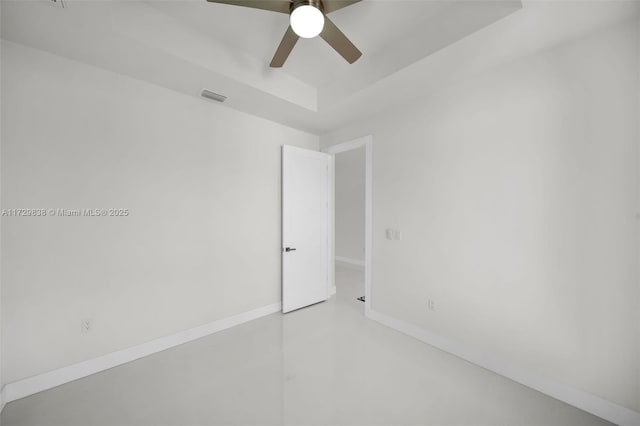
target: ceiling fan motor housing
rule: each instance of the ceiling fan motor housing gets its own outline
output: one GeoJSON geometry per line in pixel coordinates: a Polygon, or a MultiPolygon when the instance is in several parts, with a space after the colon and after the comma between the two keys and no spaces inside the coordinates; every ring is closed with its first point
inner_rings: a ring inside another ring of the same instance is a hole
{"type": "Polygon", "coordinates": [[[290,13],[294,11],[298,7],[307,5],[312,6],[316,8],[322,12],[324,15],[324,9],[321,0],[293,0],[291,3],[290,9],[290,13]]]}

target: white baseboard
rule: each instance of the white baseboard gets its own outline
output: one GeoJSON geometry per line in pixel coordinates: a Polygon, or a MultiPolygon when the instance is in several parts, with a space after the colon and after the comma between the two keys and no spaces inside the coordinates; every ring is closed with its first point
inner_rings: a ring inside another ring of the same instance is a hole
{"type": "Polygon", "coordinates": [[[2,391],[3,396],[2,400],[3,404],[91,375],[135,360],[212,334],[261,317],[281,311],[281,303],[269,305],[193,328],[118,351],[42,374],[24,379],[5,385],[2,391]]]}
{"type": "Polygon", "coordinates": [[[5,406],[5,398],[4,396],[5,392],[5,388],[3,387],[0,391],[0,413],[1,413],[5,406]]]}
{"type": "Polygon", "coordinates": [[[368,317],[380,323],[474,364],[489,370],[589,413],[621,426],[640,426],[640,413],[627,408],[597,396],[549,379],[536,373],[520,369],[510,363],[491,355],[474,349],[462,343],[445,338],[427,330],[377,311],[369,311],[368,317]]]}
{"type": "Polygon", "coordinates": [[[365,261],[356,259],[338,256],[336,256],[334,261],[345,263],[356,266],[364,267],[365,265],[365,261]]]}

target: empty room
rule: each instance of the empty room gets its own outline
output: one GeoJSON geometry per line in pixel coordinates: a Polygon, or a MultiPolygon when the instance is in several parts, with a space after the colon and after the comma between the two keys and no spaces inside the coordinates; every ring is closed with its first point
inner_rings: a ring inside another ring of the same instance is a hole
{"type": "Polygon", "coordinates": [[[0,425],[5,426],[178,426],[255,425],[640,426],[640,0],[0,0],[0,425]]]}

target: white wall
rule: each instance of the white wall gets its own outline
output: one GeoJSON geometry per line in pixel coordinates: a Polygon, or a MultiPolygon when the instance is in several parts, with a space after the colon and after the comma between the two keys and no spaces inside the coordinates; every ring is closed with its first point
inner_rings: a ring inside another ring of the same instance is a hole
{"type": "MultiPolygon", "coordinates": [[[[637,334],[636,342],[637,346],[637,352],[640,359],[640,289],[637,293],[636,318],[635,322],[637,327],[636,335],[637,334]]],[[[637,114],[637,122],[640,123],[640,84],[637,85],[638,97],[637,102],[638,108],[636,112],[637,114]]],[[[638,61],[640,62],[640,29],[637,33],[637,49],[638,61]]],[[[637,385],[638,393],[640,396],[640,366],[637,367],[637,385]]],[[[640,277],[640,250],[637,251],[637,266],[639,271],[638,274],[640,277]]],[[[637,26],[640,28],[640,18],[637,19],[637,26]]],[[[640,200],[640,184],[638,190],[638,197],[640,200]]],[[[640,148],[638,151],[638,156],[640,157],[640,148]]],[[[640,235],[637,237],[640,242],[640,235]]],[[[637,172],[640,176],[640,171],[637,172]]],[[[640,133],[639,129],[637,133],[640,133]]],[[[640,164],[640,158],[638,159],[640,164]]],[[[640,400],[638,404],[640,406],[640,400]]],[[[640,69],[640,64],[638,66],[640,69]]]]}
{"type": "MultiPolygon", "coordinates": [[[[3,338],[2,307],[2,253],[1,234],[2,222],[0,219],[0,410],[4,409],[4,393],[2,392],[4,383],[2,372],[2,355],[3,347],[2,342],[3,338]]],[[[1,148],[2,144],[2,124],[0,119],[0,210],[2,206],[1,199],[2,201],[2,175],[1,171],[2,157],[2,152],[1,148]]],[[[2,82],[2,67],[0,65],[0,100],[3,99],[1,80],[2,82]]],[[[2,116],[2,102],[0,101],[0,117],[2,116]]],[[[2,56],[2,46],[0,43],[0,60],[2,56]]],[[[2,8],[0,6],[0,23],[2,22],[1,13],[2,8]]]]}
{"type": "Polygon", "coordinates": [[[640,152],[638,92],[640,83],[638,22],[634,21],[569,43],[464,80],[400,109],[353,124],[321,138],[321,145],[327,146],[372,133],[373,137],[373,216],[374,220],[372,308],[491,354],[524,368],[639,411],[640,393],[638,226],[640,152]],[[385,241],[383,229],[392,226],[403,231],[403,241],[385,241]],[[427,310],[428,298],[436,300],[435,311],[427,310]]]}
{"type": "Polygon", "coordinates": [[[317,149],[319,138],[194,97],[190,97],[136,80],[11,43],[2,42],[2,208],[129,208],[129,217],[77,217],[3,218],[2,263],[4,339],[3,372],[6,383],[128,347],[182,330],[280,301],[280,190],[281,144],[317,149]],[[79,322],[86,317],[94,320],[93,332],[81,334],[79,322]]]}
{"type": "Polygon", "coordinates": [[[335,155],[335,256],[364,262],[365,195],[365,151],[363,147],[357,149],[343,152],[335,155]]]}

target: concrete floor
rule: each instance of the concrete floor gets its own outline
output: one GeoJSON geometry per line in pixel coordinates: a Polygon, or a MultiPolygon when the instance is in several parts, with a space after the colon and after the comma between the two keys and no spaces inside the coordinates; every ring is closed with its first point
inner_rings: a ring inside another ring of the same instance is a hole
{"type": "Polygon", "coordinates": [[[363,273],[355,268],[338,267],[336,271],[337,295],[326,302],[285,315],[274,314],[210,336],[8,404],[1,416],[3,426],[72,426],[195,425],[402,425],[604,425],[609,423],[364,318],[364,304],[354,299],[363,294],[363,273]]]}

